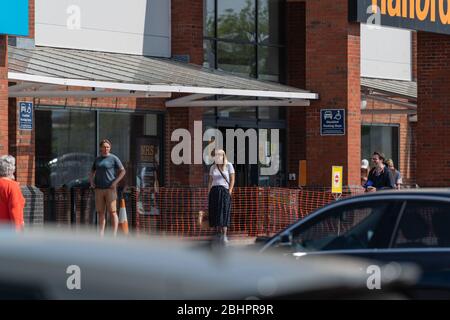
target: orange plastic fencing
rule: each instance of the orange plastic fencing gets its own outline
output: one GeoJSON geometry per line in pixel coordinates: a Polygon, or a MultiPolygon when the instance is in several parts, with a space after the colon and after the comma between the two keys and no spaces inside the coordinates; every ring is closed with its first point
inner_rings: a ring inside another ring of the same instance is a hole
{"type": "MultiPolygon", "coordinates": [[[[129,188],[123,192],[123,196],[126,201],[127,215],[130,231],[142,235],[150,235],[154,234],[184,237],[204,238],[212,235],[214,231],[208,227],[206,223],[200,223],[199,216],[202,212],[207,222],[208,212],[208,192],[206,188],[162,188],[157,191],[152,188],[129,188]]],[[[246,237],[266,236],[274,234],[317,209],[336,200],[329,189],[319,188],[297,189],[252,187],[234,188],[232,200],[231,224],[229,230],[230,235],[246,237]]],[[[72,188],[74,189],[60,188],[58,189],[44,189],[45,201],[45,221],[54,223],[58,226],[68,225],[72,226],[85,225],[96,225],[95,203],[93,191],[89,189],[72,188]]],[[[363,191],[358,189],[344,191],[343,198],[363,191]]]]}

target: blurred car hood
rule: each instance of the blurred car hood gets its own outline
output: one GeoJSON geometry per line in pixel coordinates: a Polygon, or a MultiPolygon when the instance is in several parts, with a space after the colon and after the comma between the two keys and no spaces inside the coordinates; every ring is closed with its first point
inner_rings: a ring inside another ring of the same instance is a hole
{"type": "MultiPolygon", "coordinates": [[[[25,298],[52,299],[228,299],[270,299],[295,295],[306,295],[310,292],[333,290],[340,288],[359,290],[367,290],[367,282],[369,275],[367,269],[371,262],[346,258],[323,257],[319,260],[313,259],[301,259],[295,262],[291,258],[268,254],[263,255],[245,250],[218,247],[211,250],[203,248],[192,242],[163,238],[101,238],[96,234],[84,230],[74,231],[46,229],[17,234],[8,230],[0,230],[0,288],[0,298],[5,298],[11,288],[21,288],[29,293],[25,298]],[[70,266],[79,267],[81,289],[69,290],[67,284],[71,275],[70,266]]],[[[388,276],[381,279],[383,287],[403,285],[407,286],[416,282],[420,272],[412,266],[404,266],[388,276]]]]}

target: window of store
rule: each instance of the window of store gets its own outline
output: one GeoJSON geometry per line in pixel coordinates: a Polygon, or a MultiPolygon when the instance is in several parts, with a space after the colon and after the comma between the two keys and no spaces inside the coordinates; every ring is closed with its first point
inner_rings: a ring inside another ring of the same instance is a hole
{"type": "Polygon", "coordinates": [[[79,185],[88,185],[88,175],[94,160],[99,151],[98,144],[100,140],[107,138],[112,142],[112,153],[119,157],[127,170],[127,175],[121,185],[135,186],[140,180],[140,171],[146,166],[157,166],[159,180],[161,184],[163,171],[161,166],[162,146],[162,116],[155,114],[141,114],[120,112],[88,111],[74,109],[42,108],[36,109],[36,185],[40,187],[55,187],[79,185]],[[149,150],[146,146],[156,149],[155,156],[150,159],[140,156],[140,150],[149,150]],[[143,158],[147,159],[145,163],[141,163],[143,158]]]}
{"type": "Polygon", "coordinates": [[[285,0],[204,0],[204,66],[255,78],[277,82],[284,82],[283,60],[284,46],[283,34],[281,24],[285,0]]]}
{"type": "Polygon", "coordinates": [[[371,156],[374,151],[379,151],[385,154],[387,159],[391,158],[394,162],[396,168],[400,170],[399,157],[399,125],[371,124],[363,124],[361,131],[361,140],[362,144],[361,149],[361,155],[363,159],[368,159],[370,163],[371,156]]]}

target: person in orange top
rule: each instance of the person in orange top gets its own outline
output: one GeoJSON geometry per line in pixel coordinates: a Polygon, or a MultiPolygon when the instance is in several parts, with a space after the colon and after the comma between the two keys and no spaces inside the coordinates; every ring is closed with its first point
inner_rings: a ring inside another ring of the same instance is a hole
{"type": "Polygon", "coordinates": [[[0,159],[0,224],[9,224],[15,227],[16,231],[21,231],[24,226],[24,220],[23,213],[25,204],[25,200],[23,196],[20,188],[14,177],[15,167],[15,158],[11,156],[2,156],[0,159]]]}

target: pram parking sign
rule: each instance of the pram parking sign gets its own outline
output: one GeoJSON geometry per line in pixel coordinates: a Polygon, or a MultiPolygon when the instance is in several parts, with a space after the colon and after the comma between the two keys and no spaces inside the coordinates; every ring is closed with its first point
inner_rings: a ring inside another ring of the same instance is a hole
{"type": "Polygon", "coordinates": [[[19,104],[19,126],[20,130],[27,130],[29,131],[33,129],[33,103],[27,102],[22,102],[20,103],[19,104]]]}

